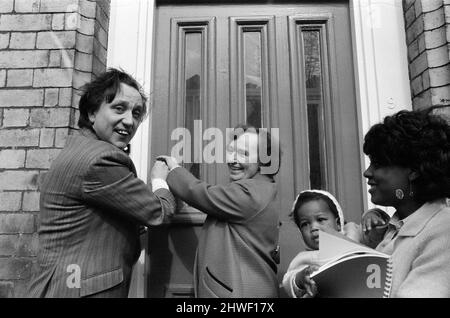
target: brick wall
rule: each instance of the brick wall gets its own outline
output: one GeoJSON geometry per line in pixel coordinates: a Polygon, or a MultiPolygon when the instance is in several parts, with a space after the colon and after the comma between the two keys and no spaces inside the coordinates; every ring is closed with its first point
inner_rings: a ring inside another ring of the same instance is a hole
{"type": "Polygon", "coordinates": [[[97,74],[105,69],[106,61],[107,34],[109,19],[109,0],[92,1],[88,0],[0,0],[0,298],[18,296],[26,286],[37,251],[37,231],[39,219],[39,184],[53,160],[63,146],[68,135],[76,126],[78,118],[76,110],[79,98],[79,87],[91,79],[92,74],[97,74]]]}
{"type": "Polygon", "coordinates": [[[438,108],[437,111],[450,119],[450,0],[404,0],[403,3],[408,51],[409,72],[411,84],[413,107],[416,109],[433,106],[438,108]]]}

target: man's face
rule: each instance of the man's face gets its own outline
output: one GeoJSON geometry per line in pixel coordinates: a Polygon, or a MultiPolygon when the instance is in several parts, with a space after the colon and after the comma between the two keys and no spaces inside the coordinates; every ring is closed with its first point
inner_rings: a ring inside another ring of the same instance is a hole
{"type": "Polygon", "coordinates": [[[123,149],[127,146],[134,135],[142,119],[144,111],[144,107],[142,98],[139,92],[134,88],[128,85],[121,83],[118,91],[114,99],[111,103],[103,102],[100,106],[98,110],[93,113],[89,114],[89,120],[93,123],[92,127],[100,139],[110,143],[119,148],[123,149]]]}
{"type": "Polygon", "coordinates": [[[245,132],[227,146],[227,160],[231,181],[237,181],[243,179],[249,179],[254,177],[259,172],[258,153],[258,135],[253,132],[245,132]]]}

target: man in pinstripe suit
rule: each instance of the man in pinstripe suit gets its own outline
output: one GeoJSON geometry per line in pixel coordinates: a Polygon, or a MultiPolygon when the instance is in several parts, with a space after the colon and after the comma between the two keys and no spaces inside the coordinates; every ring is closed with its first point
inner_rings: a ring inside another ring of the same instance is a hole
{"type": "Polygon", "coordinates": [[[163,163],[157,162],[152,172],[153,193],[147,185],[137,178],[135,168],[125,149],[134,135],[146,112],[146,99],[139,84],[129,75],[119,70],[110,69],[85,86],[79,105],[80,115],[79,123],[80,131],[68,137],[67,144],[53,163],[41,186],[39,242],[38,260],[32,276],[27,297],[127,297],[133,266],[137,260],[140,252],[139,229],[143,226],[159,225],[174,212],[175,201],[165,182],[169,170],[163,163]]]}

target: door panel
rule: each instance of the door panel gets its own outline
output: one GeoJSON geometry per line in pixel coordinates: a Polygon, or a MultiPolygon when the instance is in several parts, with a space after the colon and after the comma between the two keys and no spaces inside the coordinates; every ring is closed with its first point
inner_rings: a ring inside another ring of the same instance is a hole
{"type": "MultiPolygon", "coordinates": [[[[174,146],[179,145],[180,136],[170,137],[177,127],[188,128],[192,138],[181,144],[193,146],[192,153],[185,157],[198,161],[184,165],[210,184],[229,182],[225,163],[206,163],[201,153],[209,141],[202,137],[202,132],[211,127],[218,127],[225,137],[226,129],[245,122],[268,128],[278,128],[282,149],[281,171],[276,178],[279,189],[278,202],[282,224],[280,233],[281,261],[279,268],[280,281],[291,259],[304,247],[298,230],[289,216],[293,201],[299,191],[312,187],[325,189],[335,194],[342,205],[348,220],[359,220],[363,206],[357,118],[353,72],[348,3],[289,3],[274,5],[259,4],[243,5],[216,3],[209,5],[187,5],[183,2],[156,1],[155,35],[152,125],[152,163],[158,154],[169,154],[174,146]]],[[[147,295],[151,297],[182,297],[192,295],[192,270],[197,240],[205,216],[180,202],[180,212],[171,224],[150,230],[148,281],[147,295]]]]}

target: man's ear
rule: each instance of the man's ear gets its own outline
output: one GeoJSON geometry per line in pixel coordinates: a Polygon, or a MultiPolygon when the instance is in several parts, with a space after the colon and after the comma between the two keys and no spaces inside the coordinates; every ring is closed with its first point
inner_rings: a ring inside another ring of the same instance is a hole
{"type": "Polygon", "coordinates": [[[98,112],[94,111],[96,112],[89,112],[88,115],[89,120],[92,125],[95,122],[96,114],[98,112]]]}

